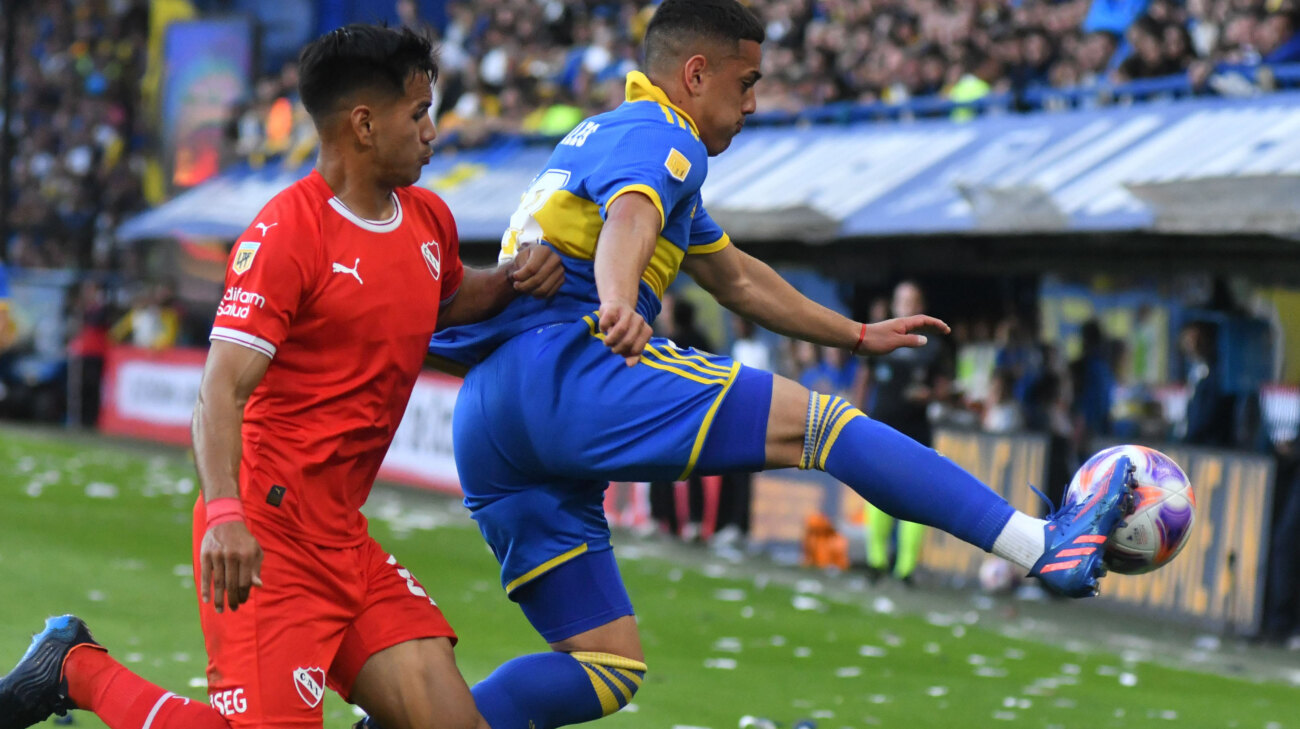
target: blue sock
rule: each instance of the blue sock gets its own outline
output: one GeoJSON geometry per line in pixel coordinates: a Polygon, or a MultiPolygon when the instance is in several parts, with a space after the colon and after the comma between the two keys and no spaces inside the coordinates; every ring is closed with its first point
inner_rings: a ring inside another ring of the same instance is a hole
{"type": "Polygon", "coordinates": [[[876,507],[896,518],[936,527],[986,551],[990,550],[999,533],[1016,510],[1003,498],[948,459],[880,422],[871,419],[842,398],[811,393],[804,457],[800,467],[820,469],[840,480],[876,507]]]}
{"type": "Polygon", "coordinates": [[[590,721],[612,713],[626,705],[639,687],[645,671],[644,663],[607,654],[552,652],[523,656],[505,663],[485,679],[473,687],[472,692],[479,711],[492,729],[545,729],[590,721]]]}

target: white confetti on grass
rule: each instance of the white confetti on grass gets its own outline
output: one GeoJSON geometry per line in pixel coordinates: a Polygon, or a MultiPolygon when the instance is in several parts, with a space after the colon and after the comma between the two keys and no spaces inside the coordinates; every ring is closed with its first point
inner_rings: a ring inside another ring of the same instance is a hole
{"type": "Polygon", "coordinates": [[[867,645],[863,645],[859,647],[858,654],[863,657],[882,657],[886,656],[888,652],[883,648],[877,646],[867,645]]]}
{"type": "Polygon", "coordinates": [[[191,677],[188,682],[188,686],[191,688],[206,688],[208,684],[206,677],[191,677]]]}
{"type": "Polygon", "coordinates": [[[795,610],[802,611],[820,611],[825,609],[825,604],[819,599],[805,595],[795,595],[792,600],[792,604],[795,610]]]}
{"type": "Polygon", "coordinates": [[[895,603],[890,598],[883,596],[878,596],[873,600],[872,607],[876,613],[886,615],[893,614],[896,609],[895,603]]]}
{"type": "Polygon", "coordinates": [[[92,602],[104,602],[107,598],[106,593],[101,590],[90,590],[87,594],[87,599],[92,602]]]}
{"type": "Polygon", "coordinates": [[[937,698],[945,696],[950,692],[947,686],[930,686],[926,692],[928,696],[937,698]]]}
{"type": "Polygon", "coordinates": [[[884,704],[892,701],[891,697],[881,694],[872,694],[867,697],[868,702],[874,704],[884,704]]]}
{"type": "Polygon", "coordinates": [[[941,646],[935,642],[927,642],[923,647],[923,652],[932,655],[939,655],[942,651],[941,646]]]}
{"type": "Polygon", "coordinates": [[[125,662],[130,663],[139,663],[143,661],[144,657],[142,653],[136,652],[129,652],[124,657],[125,662]]]}
{"type": "Polygon", "coordinates": [[[104,482],[95,481],[86,485],[85,490],[85,494],[88,498],[101,499],[117,499],[120,491],[116,485],[104,482]]]}
{"type": "Polygon", "coordinates": [[[812,649],[808,647],[796,647],[794,651],[794,656],[798,658],[806,658],[812,656],[812,649]]]}
{"type": "Polygon", "coordinates": [[[745,619],[750,619],[755,615],[755,611],[753,607],[747,605],[742,608],[740,613],[741,617],[745,619]]]}
{"type": "Polygon", "coordinates": [[[714,599],[723,602],[740,602],[746,599],[747,594],[745,590],[733,588],[715,590],[713,594],[714,599]]]}
{"type": "Polygon", "coordinates": [[[1138,685],[1138,679],[1135,674],[1128,672],[1123,672],[1118,676],[1118,681],[1121,686],[1128,687],[1132,687],[1138,685]]]}
{"type": "Polygon", "coordinates": [[[719,637],[713,644],[712,648],[716,651],[738,653],[742,651],[742,643],[740,639],[736,637],[719,637]]]}
{"type": "Polygon", "coordinates": [[[787,641],[785,637],[781,635],[773,635],[770,639],[770,644],[775,647],[780,647],[785,645],[787,641]]]}
{"type": "Polygon", "coordinates": [[[979,666],[974,672],[975,676],[990,678],[1003,678],[1009,675],[1007,669],[993,666],[979,666]]]}
{"type": "Polygon", "coordinates": [[[859,667],[853,666],[847,666],[836,669],[835,675],[840,678],[855,678],[861,676],[863,670],[859,667]]]}
{"type": "Polygon", "coordinates": [[[724,670],[735,670],[739,664],[734,658],[709,658],[704,661],[704,667],[708,668],[724,670]]]}
{"type": "Polygon", "coordinates": [[[1000,710],[993,713],[992,718],[996,720],[1009,721],[1013,721],[1017,719],[1017,713],[1013,711],[1008,711],[1000,710]]]}
{"type": "Polygon", "coordinates": [[[801,579],[796,581],[794,591],[800,594],[810,594],[815,595],[824,593],[825,587],[819,580],[808,579],[801,579]]]}

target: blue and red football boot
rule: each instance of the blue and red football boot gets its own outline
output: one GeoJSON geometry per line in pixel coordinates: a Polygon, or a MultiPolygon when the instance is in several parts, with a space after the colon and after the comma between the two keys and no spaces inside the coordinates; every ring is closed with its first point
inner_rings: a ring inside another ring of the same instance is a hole
{"type": "Polygon", "coordinates": [[[1073,502],[1067,498],[1063,507],[1047,517],[1048,523],[1045,527],[1045,552],[1029,572],[1030,576],[1037,576],[1051,592],[1072,597],[1090,597],[1098,594],[1098,579],[1107,572],[1102,560],[1107,539],[1134,507],[1133,475],[1136,470],[1128,457],[1116,460],[1104,484],[1095,488],[1081,500],[1073,502]]]}

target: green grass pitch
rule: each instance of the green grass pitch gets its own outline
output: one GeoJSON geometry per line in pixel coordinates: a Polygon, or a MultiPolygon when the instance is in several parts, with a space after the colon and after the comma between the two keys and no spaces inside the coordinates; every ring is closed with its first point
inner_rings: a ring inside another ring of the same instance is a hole
{"type": "MultiPolygon", "coordinates": [[[[758,563],[726,564],[698,551],[661,547],[618,536],[627,547],[621,564],[640,618],[650,672],[632,707],[602,722],[609,727],[732,729],[743,715],[769,716],[788,727],[799,718],[814,718],[821,729],[848,727],[1018,727],[1100,729],[1104,727],[1236,727],[1260,729],[1299,727],[1300,691],[1282,682],[1256,681],[1171,669],[1140,650],[1118,655],[1084,639],[1072,646],[1009,637],[1000,628],[999,607],[975,610],[966,596],[894,593],[843,587],[846,582],[758,563]]],[[[184,453],[86,437],[0,428],[0,671],[7,671],[47,615],[73,612],[82,616],[118,659],[171,691],[201,699],[205,659],[196,613],[190,565],[189,511],[196,494],[195,477],[184,453]]],[[[384,489],[371,501],[372,533],[428,586],[460,634],[459,663],[471,684],[514,655],[546,649],[497,585],[496,566],[466,514],[448,499],[384,489]]],[[[355,720],[351,708],[332,695],[326,704],[325,727],[345,729],[355,720]]],[[[76,727],[102,727],[94,717],[77,712],[76,727]]]]}

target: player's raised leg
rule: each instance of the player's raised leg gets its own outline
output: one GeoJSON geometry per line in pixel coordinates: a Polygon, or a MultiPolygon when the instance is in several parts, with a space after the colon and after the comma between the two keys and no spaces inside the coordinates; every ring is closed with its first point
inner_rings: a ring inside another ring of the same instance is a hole
{"type": "Polygon", "coordinates": [[[66,615],[48,619],[44,630],[35,636],[30,647],[12,671],[0,679],[0,729],[25,729],[43,721],[53,713],[63,717],[69,710],[80,709],[93,712],[112,729],[229,729],[226,719],[210,706],[176,695],[149,682],[122,666],[93,638],[82,620],[66,615]]]}
{"type": "MultiPolygon", "coordinates": [[[[947,458],[865,415],[841,397],[817,394],[785,378],[773,375],[765,447],[766,468],[793,467],[822,470],[841,480],[877,507],[895,517],[936,527],[1023,567],[1057,593],[1078,597],[1094,595],[1102,572],[1100,547],[1131,504],[1128,467],[1117,467],[1106,489],[1099,490],[1097,499],[1039,520],[1015,510],[1004,499],[947,458]]],[[[713,428],[735,428],[752,418],[755,403],[762,403],[762,395],[751,389],[732,389],[713,428]]],[[[713,465],[701,457],[701,469],[713,465]]]]}

